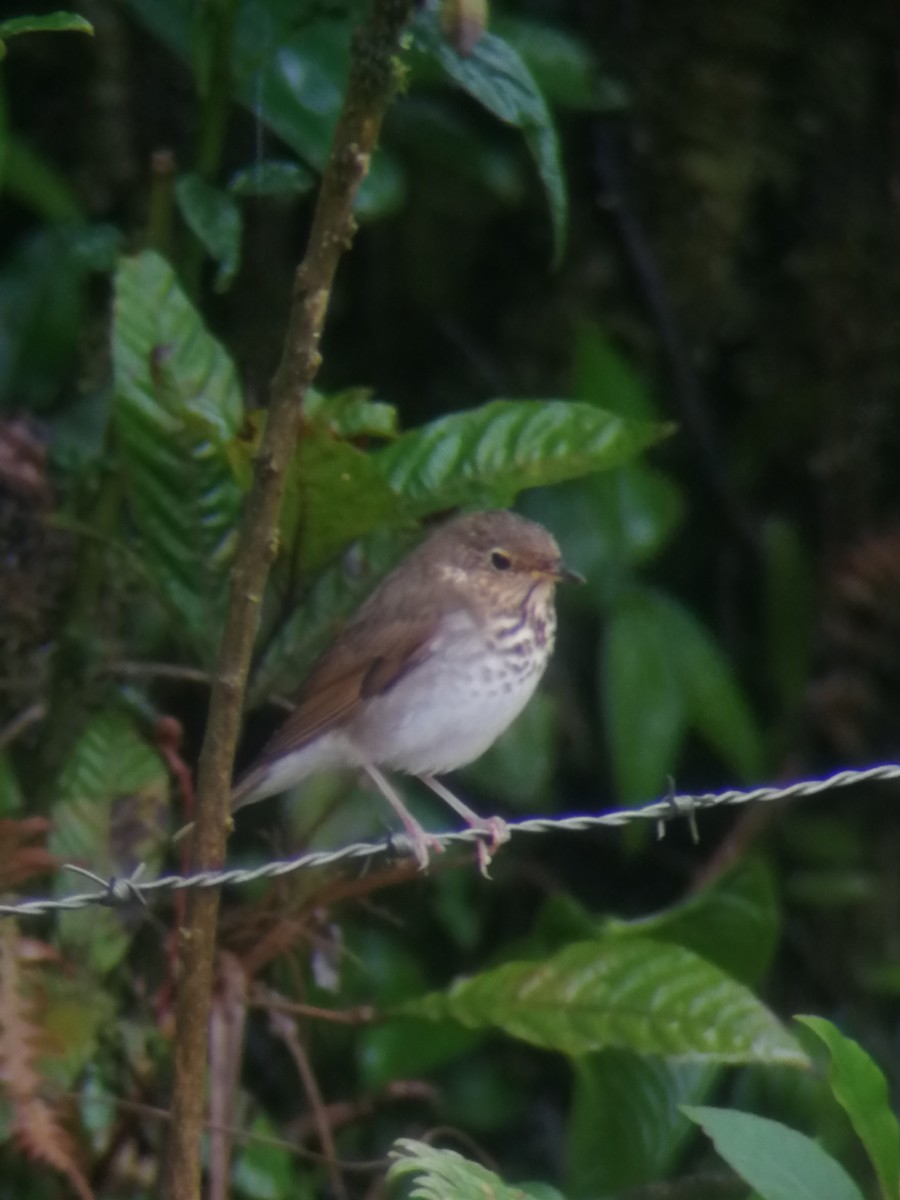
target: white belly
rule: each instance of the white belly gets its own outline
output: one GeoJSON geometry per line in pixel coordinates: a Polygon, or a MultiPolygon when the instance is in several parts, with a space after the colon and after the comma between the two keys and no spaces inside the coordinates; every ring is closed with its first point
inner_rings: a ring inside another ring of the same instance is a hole
{"type": "Polygon", "coordinates": [[[452,771],[478,758],[502,734],[525,707],[537,687],[549,656],[550,644],[536,653],[527,653],[532,640],[525,630],[515,644],[504,644],[502,655],[481,636],[469,615],[460,615],[460,627],[446,633],[440,645],[433,646],[429,657],[398,680],[389,690],[366,701],[345,732],[364,759],[387,768],[415,775],[438,774],[452,771]]]}

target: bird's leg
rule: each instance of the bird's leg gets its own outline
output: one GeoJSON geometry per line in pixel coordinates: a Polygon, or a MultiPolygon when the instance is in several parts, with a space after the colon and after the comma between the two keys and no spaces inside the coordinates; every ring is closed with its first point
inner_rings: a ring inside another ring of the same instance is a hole
{"type": "Polygon", "coordinates": [[[368,763],[362,762],[362,767],[399,817],[412,843],[415,856],[419,864],[421,870],[426,870],[429,863],[429,846],[437,851],[442,853],[443,847],[438,839],[428,834],[408,810],[401,798],[378,768],[368,763]]]}
{"type": "Polygon", "coordinates": [[[489,842],[478,840],[478,860],[480,873],[488,878],[488,867],[494,854],[500,845],[509,840],[510,834],[506,822],[500,817],[483,818],[458,799],[446,786],[432,775],[421,775],[420,779],[424,784],[461,816],[470,828],[487,831],[489,842]]]}

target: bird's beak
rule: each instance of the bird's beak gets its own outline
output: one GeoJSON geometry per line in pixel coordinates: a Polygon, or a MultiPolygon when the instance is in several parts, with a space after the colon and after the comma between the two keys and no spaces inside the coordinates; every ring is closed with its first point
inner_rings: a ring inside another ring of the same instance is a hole
{"type": "Polygon", "coordinates": [[[558,582],[578,584],[584,584],[586,581],[582,575],[570,569],[560,560],[555,566],[552,573],[552,577],[558,582]]]}

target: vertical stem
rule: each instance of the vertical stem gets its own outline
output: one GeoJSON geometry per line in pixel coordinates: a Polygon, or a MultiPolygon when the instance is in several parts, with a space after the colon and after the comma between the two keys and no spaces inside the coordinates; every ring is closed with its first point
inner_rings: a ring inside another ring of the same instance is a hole
{"type": "MultiPolygon", "coordinates": [[[[231,69],[235,20],[237,12],[237,0],[205,0],[201,8],[196,31],[196,50],[194,70],[199,103],[199,126],[194,169],[206,180],[213,182],[219,169],[227,131],[232,85],[231,69]]],[[[182,257],[182,278],[189,292],[196,295],[204,253],[203,245],[191,234],[182,257]]]]}
{"type": "MultiPolygon", "coordinates": [[[[192,846],[194,863],[202,870],[220,866],[224,859],[226,827],[230,805],[230,778],[252,648],[259,622],[259,608],[269,566],[275,552],[278,516],[286,469],[297,437],[302,403],[320,362],[318,348],[337,264],[354,236],[352,207],[378,137],[383,116],[394,90],[393,61],[413,0],[372,0],[369,18],[354,36],[348,89],[321,184],[306,255],[297,272],[282,359],[273,381],[269,414],[242,526],[231,583],[230,600],[198,775],[197,813],[192,846]]],[[[207,1029],[212,985],[218,903],[217,891],[192,889],[183,933],[175,1038],[171,1133],[163,1179],[164,1195],[173,1200],[200,1200],[200,1141],[203,1127],[207,1029]]]]}
{"type": "Polygon", "coordinates": [[[228,112],[231,100],[231,66],[236,5],[236,0],[206,0],[206,8],[200,19],[206,26],[201,32],[199,49],[202,59],[196,66],[197,84],[201,107],[195,169],[206,179],[213,179],[218,169],[226,135],[228,112]]]}
{"type": "Polygon", "coordinates": [[[175,161],[172,152],[167,150],[158,150],[152,155],[146,231],[146,244],[169,259],[172,252],[172,226],[173,222],[175,161]]]}

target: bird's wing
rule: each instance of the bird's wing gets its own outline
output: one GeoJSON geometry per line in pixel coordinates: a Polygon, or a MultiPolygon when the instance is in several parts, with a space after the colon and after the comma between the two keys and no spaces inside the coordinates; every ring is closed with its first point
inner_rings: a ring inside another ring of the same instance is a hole
{"type": "Polygon", "coordinates": [[[435,625],[434,619],[414,621],[389,621],[374,629],[371,625],[359,631],[348,629],[315,663],[298,696],[295,709],[265,747],[256,767],[301,749],[315,738],[350,719],[362,701],[387,691],[411,668],[428,658],[435,625]]]}

